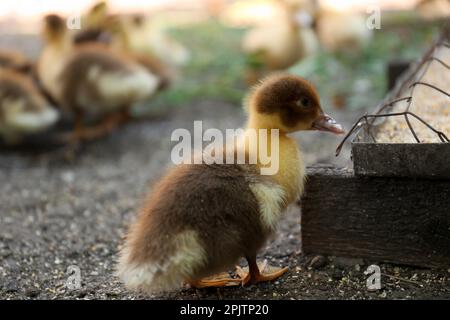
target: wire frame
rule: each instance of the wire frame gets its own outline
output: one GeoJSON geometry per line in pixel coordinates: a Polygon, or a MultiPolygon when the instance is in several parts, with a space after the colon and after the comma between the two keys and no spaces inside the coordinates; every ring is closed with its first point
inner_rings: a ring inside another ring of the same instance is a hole
{"type": "Polygon", "coordinates": [[[365,114],[357,120],[338,146],[336,150],[336,157],[340,154],[342,148],[345,143],[352,135],[356,135],[363,128],[374,143],[378,143],[373,133],[373,128],[376,124],[377,119],[392,117],[403,117],[417,144],[421,142],[418,135],[411,124],[410,117],[415,118],[436,134],[441,143],[450,143],[449,139],[443,132],[438,130],[431,125],[420,116],[410,111],[411,105],[414,99],[414,92],[416,87],[421,86],[426,86],[450,98],[450,93],[434,85],[424,81],[423,79],[429,68],[432,63],[436,63],[445,69],[450,70],[450,66],[434,55],[437,50],[441,48],[445,48],[450,50],[450,46],[448,42],[450,31],[450,27],[448,24],[438,39],[424,55],[412,71],[403,78],[400,84],[398,84],[390,96],[397,97],[387,102],[383,102],[379,105],[375,114],[365,114]],[[392,108],[400,102],[406,102],[406,109],[402,112],[386,112],[387,109],[392,108]],[[410,92],[409,96],[399,97],[409,83],[408,88],[410,92]]]}

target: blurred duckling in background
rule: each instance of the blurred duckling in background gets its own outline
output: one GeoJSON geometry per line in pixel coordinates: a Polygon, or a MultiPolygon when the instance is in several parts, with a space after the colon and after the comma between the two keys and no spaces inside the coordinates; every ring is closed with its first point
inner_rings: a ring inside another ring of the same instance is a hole
{"type": "Polygon", "coordinates": [[[105,134],[127,119],[130,106],[137,102],[146,100],[157,91],[159,84],[158,77],[126,55],[115,51],[100,43],[74,44],[73,37],[69,35],[63,19],[56,15],[49,15],[45,17],[43,33],[46,43],[37,64],[37,74],[42,84],[63,110],[73,114],[75,118],[75,130],[71,138],[75,141],[83,139],[92,139],[105,134]],[[98,126],[86,127],[86,119],[103,120],[98,126]]]}
{"type": "Polygon", "coordinates": [[[367,27],[366,22],[366,16],[361,13],[341,11],[331,8],[323,7],[315,0],[314,28],[321,45],[325,50],[331,52],[358,53],[368,44],[372,36],[372,30],[367,27]]]}
{"type": "Polygon", "coordinates": [[[288,268],[281,268],[267,272],[257,265],[256,255],[270,235],[274,234],[277,223],[287,206],[298,199],[304,189],[305,168],[301,153],[295,141],[287,134],[301,130],[321,130],[338,134],[343,133],[342,128],[323,112],[317,92],[307,81],[299,77],[286,74],[277,74],[269,77],[252,90],[245,102],[249,115],[246,132],[243,136],[245,143],[232,145],[233,152],[245,152],[246,159],[257,158],[257,164],[222,164],[210,163],[177,165],[155,185],[136,221],[129,230],[122,252],[117,272],[128,288],[148,292],[172,289],[186,282],[197,288],[246,284],[275,280],[286,272],[288,268]],[[265,146],[268,150],[276,150],[271,138],[264,139],[250,133],[260,129],[279,129],[279,138],[274,141],[279,147],[279,154],[273,155],[279,159],[278,171],[272,175],[262,175],[260,170],[268,164],[261,164],[259,152],[243,147],[254,143],[265,146]],[[228,276],[209,277],[232,266],[242,257],[246,257],[250,272],[238,268],[239,279],[228,276]]]}
{"type": "Polygon", "coordinates": [[[118,39],[127,39],[125,31],[123,27],[122,19],[118,16],[108,16],[105,21],[103,29],[88,29],[75,33],[73,37],[73,41],[75,45],[78,45],[90,43],[101,43],[119,52],[125,53],[128,57],[133,59],[159,78],[159,82],[158,91],[163,90],[168,88],[174,80],[175,76],[175,71],[169,66],[164,63],[154,56],[130,53],[123,44],[127,42],[118,41],[118,39]]]}
{"type": "MultiPolygon", "coordinates": [[[[113,41],[116,47],[135,54],[139,56],[147,56],[153,59],[158,59],[168,65],[174,67],[186,65],[190,58],[190,54],[188,50],[178,42],[171,38],[167,33],[166,27],[160,23],[156,23],[152,18],[140,14],[129,16],[115,15],[113,21],[113,41]],[[116,23],[120,20],[120,24],[116,23]]],[[[109,20],[108,7],[106,2],[99,2],[90,9],[83,20],[86,28],[96,30],[107,30],[111,31],[111,20],[109,20]]]]}
{"type": "Polygon", "coordinates": [[[190,61],[190,52],[180,43],[169,36],[165,26],[163,24],[154,22],[151,17],[141,16],[136,16],[127,23],[129,38],[129,50],[136,53],[154,55],[168,64],[174,66],[184,66],[190,61]]]}
{"type": "Polygon", "coordinates": [[[34,80],[29,76],[13,69],[18,66],[14,64],[14,68],[8,68],[0,67],[0,134],[6,144],[13,145],[21,143],[25,137],[42,132],[50,128],[57,122],[59,115],[57,111],[48,102],[36,86],[34,80]]]}
{"type": "Polygon", "coordinates": [[[242,47],[244,52],[247,56],[248,66],[245,77],[248,84],[251,85],[272,71],[281,70],[285,69],[293,65],[300,60],[317,52],[319,46],[318,41],[311,27],[313,22],[311,14],[311,6],[308,0],[299,1],[279,0],[276,5],[281,6],[281,10],[284,14],[284,17],[254,28],[249,30],[243,38],[242,47]]]}
{"type": "Polygon", "coordinates": [[[158,76],[160,80],[160,85],[159,89],[162,90],[168,88],[172,83],[176,77],[176,73],[174,68],[154,54],[150,52],[143,53],[141,52],[130,50],[130,32],[127,26],[127,19],[140,19],[140,16],[126,17],[128,18],[117,16],[108,16],[104,22],[104,26],[111,36],[111,47],[117,50],[127,52],[127,54],[150,71],[158,76]]]}
{"type": "Polygon", "coordinates": [[[176,77],[176,73],[172,66],[168,64],[151,52],[144,53],[133,51],[130,45],[130,32],[134,32],[129,27],[130,21],[139,20],[140,16],[131,16],[112,15],[108,14],[108,8],[106,2],[99,2],[91,8],[83,18],[83,29],[74,34],[74,43],[79,44],[93,42],[103,43],[120,52],[124,52],[146,68],[152,73],[157,75],[160,80],[159,91],[169,87],[176,77]]]}

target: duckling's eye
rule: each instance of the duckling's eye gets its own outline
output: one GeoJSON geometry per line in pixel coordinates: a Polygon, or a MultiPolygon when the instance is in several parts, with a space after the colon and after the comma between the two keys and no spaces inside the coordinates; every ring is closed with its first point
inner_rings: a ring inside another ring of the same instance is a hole
{"type": "Polygon", "coordinates": [[[297,101],[297,105],[304,108],[309,108],[311,106],[310,99],[306,98],[301,98],[301,99],[297,101]]]}

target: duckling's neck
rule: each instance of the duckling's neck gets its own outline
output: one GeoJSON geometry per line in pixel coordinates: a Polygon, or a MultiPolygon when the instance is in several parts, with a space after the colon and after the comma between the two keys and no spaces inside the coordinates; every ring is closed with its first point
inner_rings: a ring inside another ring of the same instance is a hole
{"type": "MultiPolygon", "coordinates": [[[[290,137],[282,130],[278,130],[278,135],[275,139],[273,130],[277,129],[270,126],[264,126],[263,123],[255,122],[250,117],[246,130],[246,146],[253,144],[257,146],[258,153],[257,158],[257,164],[259,168],[274,167],[278,168],[271,177],[274,179],[275,183],[279,184],[286,192],[286,202],[290,203],[297,200],[303,189],[303,181],[305,174],[305,170],[299,147],[296,141],[290,137]],[[261,155],[266,154],[270,155],[271,160],[269,164],[261,159],[261,155]],[[259,134],[260,130],[266,130],[266,135],[259,134]],[[279,164],[274,166],[274,161],[279,164]],[[257,141],[250,141],[255,138],[257,141]],[[255,134],[250,132],[252,131],[257,133],[255,134]],[[277,146],[273,145],[277,142],[277,146]]],[[[247,150],[251,150],[249,147],[247,150]]]]}
{"type": "Polygon", "coordinates": [[[47,48],[55,52],[64,53],[68,52],[71,49],[72,45],[71,41],[71,37],[66,36],[62,35],[55,35],[48,39],[47,48]]]}

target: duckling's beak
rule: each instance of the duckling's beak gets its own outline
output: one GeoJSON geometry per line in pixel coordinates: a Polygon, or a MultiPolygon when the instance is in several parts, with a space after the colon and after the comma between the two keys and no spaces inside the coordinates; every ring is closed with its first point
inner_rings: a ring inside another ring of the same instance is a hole
{"type": "Polygon", "coordinates": [[[312,126],[312,130],[317,130],[330,132],[336,134],[341,134],[345,133],[342,126],[336,122],[337,121],[325,113],[321,113],[321,115],[313,122],[312,126]]]}

